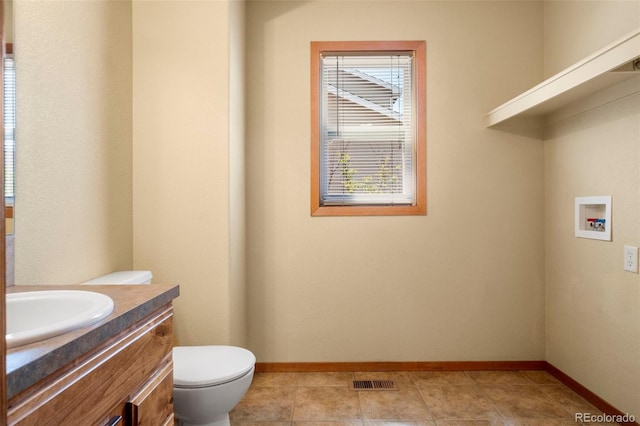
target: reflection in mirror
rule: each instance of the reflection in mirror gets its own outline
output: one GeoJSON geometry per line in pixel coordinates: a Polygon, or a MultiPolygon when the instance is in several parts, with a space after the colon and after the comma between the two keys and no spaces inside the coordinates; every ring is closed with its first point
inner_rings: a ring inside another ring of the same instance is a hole
{"type": "Polygon", "coordinates": [[[3,111],[3,130],[4,138],[3,143],[4,165],[3,188],[5,195],[5,227],[6,231],[5,256],[5,272],[6,286],[14,286],[14,237],[15,223],[14,204],[15,198],[14,193],[15,173],[15,134],[16,114],[15,67],[13,39],[13,0],[2,0],[2,22],[5,47],[5,56],[2,63],[3,93],[2,107],[3,111]]]}
{"type": "Polygon", "coordinates": [[[4,172],[5,210],[6,234],[10,235],[14,233],[14,194],[15,146],[16,102],[15,79],[15,68],[13,42],[13,0],[3,0],[3,28],[5,47],[5,55],[3,63],[3,115],[4,137],[3,145],[4,155],[4,172]]]}
{"type": "Polygon", "coordinates": [[[3,92],[4,98],[3,113],[4,135],[4,178],[6,233],[13,234],[14,230],[14,213],[15,153],[16,96],[15,83],[15,63],[12,44],[7,44],[3,67],[3,92]]]}
{"type": "MultiPolygon", "coordinates": [[[[7,402],[6,357],[6,344],[4,339],[5,333],[5,287],[7,283],[4,276],[6,272],[5,269],[6,262],[5,243],[5,231],[2,229],[4,218],[0,217],[0,306],[2,306],[2,311],[0,314],[0,335],[2,338],[0,345],[0,404],[0,423],[5,424],[7,421],[7,402]]],[[[7,9],[5,3],[11,3],[8,1],[2,1],[0,4],[0,39],[2,44],[7,37],[5,17],[11,13],[7,9]]],[[[4,194],[0,200],[0,205],[4,204],[3,202],[4,194]]],[[[3,206],[0,209],[0,216],[3,216],[2,212],[3,206]]],[[[0,90],[0,103],[3,97],[0,90]]],[[[0,157],[2,157],[1,151],[0,157]]]]}

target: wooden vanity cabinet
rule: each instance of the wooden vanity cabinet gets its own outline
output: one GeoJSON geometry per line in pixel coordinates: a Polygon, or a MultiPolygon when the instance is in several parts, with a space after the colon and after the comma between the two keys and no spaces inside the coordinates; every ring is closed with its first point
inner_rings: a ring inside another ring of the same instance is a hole
{"type": "Polygon", "coordinates": [[[172,305],[168,304],[109,340],[102,345],[9,400],[8,425],[74,425],[91,426],[115,425],[122,426],[147,425],[152,426],[173,425],[173,399],[172,326],[173,312],[172,305]]]}

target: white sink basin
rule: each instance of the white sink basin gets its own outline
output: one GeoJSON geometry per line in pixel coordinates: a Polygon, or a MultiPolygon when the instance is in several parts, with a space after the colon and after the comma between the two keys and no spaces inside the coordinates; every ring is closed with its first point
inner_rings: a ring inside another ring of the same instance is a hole
{"type": "Polygon", "coordinates": [[[52,290],[6,294],[6,339],[7,347],[10,348],[35,342],[66,333],[73,330],[91,325],[107,317],[114,309],[113,299],[103,294],[89,291],[65,290],[52,290]]]}

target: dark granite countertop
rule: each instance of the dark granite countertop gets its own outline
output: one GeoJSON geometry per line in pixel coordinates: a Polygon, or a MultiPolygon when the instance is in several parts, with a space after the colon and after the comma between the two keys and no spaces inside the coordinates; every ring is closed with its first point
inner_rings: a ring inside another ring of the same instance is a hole
{"type": "Polygon", "coordinates": [[[114,311],[105,319],[91,326],[38,342],[9,349],[6,357],[7,379],[7,396],[9,400],[21,392],[92,349],[111,338],[179,296],[179,285],[170,285],[153,284],[149,285],[83,285],[61,286],[16,286],[7,288],[7,293],[53,290],[74,290],[93,291],[105,294],[114,300],[114,311]]]}

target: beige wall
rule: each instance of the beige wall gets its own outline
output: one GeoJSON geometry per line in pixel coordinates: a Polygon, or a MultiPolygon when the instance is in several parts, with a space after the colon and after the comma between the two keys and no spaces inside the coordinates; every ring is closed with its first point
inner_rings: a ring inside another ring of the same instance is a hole
{"type": "Polygon", "coordinates": [[[640,17],[640,0],[596,0],[562,1],[544,0],[544,63],[545,77],[551,76],[637,28],[640,17]]]}
{"type": "Polygon", "coordinates": [[[262,362],[312,361],[537,360],[544,358],[543,166],[543,145],[539,141],[486,129],[483,120],[487,111],[542,79],[542,4],[537,2],[258,2],[248,2],[247,115],[249,344],[262,362]],[[422,39],[427,41],[427,159],[428,215],[419,217],[309,217],[309,42],[313,40],[375,40],[379,39],[422,39]]]}
{"type": "Polygon", "coordinates": [[[229,37],[229,66],[230,70],[229,83],[229,132],[229,191],[230,277],[230,317],[229,321],[230,331],[230,341],[235,344],[243,346],[247,345],[246,276],[246,206],[245,129],[246,123],[245,106],[245,78],[246,74],[245,65],[246,2],[237,0],[230,2],[229,7],[230,30],[229,37]]]}
{"type": "MultiPolygon", "coordinates": [[[[640,312],[640,275],[623,271],[623,245],[640,246],[640,79],[627,83],[626,98],[607,97],[604,105],[598,99],[614,91],[608,91],[581,103],[593,105],[586,111],[576,104],[558,114],[552,120],[545,143],[546,291],[547,360],[620,410],[640,417],[640,312]],[[574,238],[574,197],[591,195],[612,195],[612,242],[574,238]]],[[[640,25],[640,2],[545,2],[545,58],[547,63],[564,62],[566,57],[575,59],[576,51],[585,56],[611,42],[640,25]],[[562,38],[565,28],[573,28],[570,39],[562,38]],[[582,22],[586,17],[590,17],[588,26],[582,22]]]]}
{"type": "Polygon", "coordinates": [[[13,43],[13,0],[4,0],[3,3],[3,24],[4,38],[6,43],[13,43]]]}
{"type": "Polygon", "coordinates": [[[127,269],[132,267],[131,172],[131,3],[118,1],[56,2],[19,0],[14,2],[15,26],[15,52],[17,64],[17,147],[15,270],[16,284],[65,284],[81,282],[117,269],[127,269]]]}
{"type": "Polygon", "coordinates": [[[202,2],[198,1],[153,2],[135,1],[133,5],[133,101],[134,141],[133,181],[134,267],[153,270],[155,282],[180,283],[182,295],[176,301],[176,334],[180,344],[244,343],[244,278],[243,274],[244,222],[241,216],[244,208],[244,196],[231,193],[231,189],[243,189],[242,147],[230,144],[243,144],[242,93],[232,93],[229,87],[236,88],[241,84],[235,72],[242,69],[243,56],[230,52],[230,43],[241,44],[242,27],[230,31],[231,23],[242,22],[242,7],[225,1],[202,2]]]}

